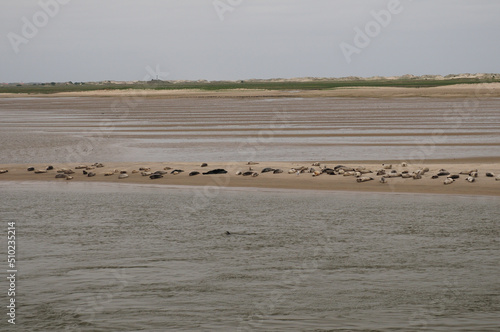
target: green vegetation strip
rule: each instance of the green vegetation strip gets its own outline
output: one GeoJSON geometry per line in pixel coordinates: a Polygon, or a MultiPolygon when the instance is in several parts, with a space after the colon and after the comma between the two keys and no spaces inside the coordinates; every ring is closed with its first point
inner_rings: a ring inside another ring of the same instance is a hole
{"type": "Polygon", "coordinates": [[[445,86],[459,84],[470,84],[500,82],[500,79],[491,79],[461,78],[459,79],[446,79],[442,80],[422,79],[370,80],[322,80],[301,82],[297,81],[274,82],[272,81],[247,81],[231,82],[227,81],[205,82],[188,82],[176,83],[165,81],[159,81],[141,82],[128,84],[122,83],[68,83],[18,84],[8,84],[0,85],[0,93],[17,93],[40,94],[47,94],[63,92],[73,92],[103,90],[116,90],[137,89],[160,90],[199,89],[199,90],[216,91],[234,89],[246,89],[253,90],[257,89],[274,90],[325,90],[349,87],[411,87],[416,88],[445,86]]]}

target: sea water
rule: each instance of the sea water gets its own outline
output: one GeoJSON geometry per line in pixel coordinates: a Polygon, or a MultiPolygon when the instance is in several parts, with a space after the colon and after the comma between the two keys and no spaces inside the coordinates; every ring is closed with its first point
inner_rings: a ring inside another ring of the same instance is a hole
{"type": "MultiPolygon", "coordinates": [[[[16,297],[17,305],[16,327],[25,331],[319,331],[327,330],[373,331],[498,331],[500,327],[500,253],[499,230],[500,201],[497,197],[406,194],[385,194],[223,188],[206,191],[200,188],[140,185],[86,183],[2,182],[0,186],[1,219],[5,230],[8,222],[16,222],[18,276],[16,297]]],[[[7,326],[7,316],[3,315],[2,329],[7,326]]],[[[7,303],[6,292],[2,291],[2,303],[7,303]]]]}

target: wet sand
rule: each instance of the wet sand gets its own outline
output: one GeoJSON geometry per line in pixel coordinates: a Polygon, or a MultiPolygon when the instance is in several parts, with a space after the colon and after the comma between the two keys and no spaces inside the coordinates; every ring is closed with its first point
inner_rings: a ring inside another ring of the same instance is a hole
{"type": "Polygon", "coordinates": [[[154,161],[158,162],[241,161],[255,160],[276,161],[305,160],[360,160],[391,159],[407,161],[475,157],[500,156],[500,98],[494,98],[300,98],[144,98],[122,97],[37,98],[25,98],[0,99],[0,164],[10,163],[117,162],[154,161]]]}
{"type": "Polygon", "coordinates": [[[216,187],[241,187],[349,191],[372,192],[417,193],[500,196],[500,181],[496,181],[494,177],[486,177],[485,172],[493,172],[495,176],[500,174],[500,158],[494,158],[476,158],[461,160],[446,160],[430,161],[423,164],[413,164],[403,167],[400,162],[389,161],[398,172],[407,171],[412,172],[427,166],[430,170],[419,180],[397,177],[387,179],[387,183],[379,183],[381,176],[377,176],[375,172],[383,168],[381,163],[377,162],[362,163],[356,162],[322,162],[321,165],[326,165],[332,168],[339,164],[354,168],[362,166],[374,172],[361,175],[375,178],[371,181],[358,183],[355,176],[329,175],[324,173],[314,178],[311,173],[287,174],[291,168],[305,167],[319,169],[317,166],[312,166],[310,162],[260,162],[255,165],[249,165],[245,162],[221,163],[209,163],[208,167],[200,167],[201,163],[185,163],[181,162],[173,163],[144,162],[122,163],[105,163],[104,167],[88,170],[96,173],[95,177],[86,177],[81,169],[74,169],[81,164],[71,163],[53,164],[54,169],[42,174],[36,174],[27,170],[27,166],[32,166],[36,169],[45,169],[49,164],[8,164],[0,165],[0,169],[8,169],[8,173],[0,174],[0,186],[8,186],[10,181],[59,181],[62,185],[69,181],[134,183],[141,184],[157,184],[181,186],[198,186],[203,191],[210,192],[216,187]],[[462,175],[451,184],[445,186],[443,182],[446,176],[440,176],[437,180],[430,177],[437,174],[440,169],[445,169],[452,174],[477,169],[479,173],[475,182],[471,183],[465,180],[468,175],[462,175]],[[138,173],[131,173],[142,167],[150,167],[152,172],[169,167],[173,168],[160,179],[151,179],[138,173]],[[72,180],[55,179],[56,170],[61,168],[72,168],[75,172],[72,180]],[[204,172],[221,167],[229,172],[227,174],[213,175],[201,175],[189,176],[189,172],[194,171],[204,172]],[[282,174],[261,173],[262,169],[267,167],[283,169],[282,174]],[[258,175],[257,177],[236,175],[238,171],[247,172],[250,166],[258,175]],[[129,177],[124,179],[118,179],[119,171],[126,171],[129,177]],[[169,173],[174,169],[181,169],[185,171],[175,175],[169,173]],[[104,172],[118,172],[110,176],[104,176],[104,172]]]}

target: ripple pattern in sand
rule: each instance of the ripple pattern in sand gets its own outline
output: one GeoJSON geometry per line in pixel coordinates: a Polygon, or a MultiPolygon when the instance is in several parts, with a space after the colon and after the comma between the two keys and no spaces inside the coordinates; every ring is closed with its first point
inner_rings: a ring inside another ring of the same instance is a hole
{"type": "Polygon", "coordinates": [[[285,161],[290,160],[347,160],[464,158],[500,155],[500,98],[477,100],[406,98],[384,99],[324,98],[239,99],[217,98],[185,98],[173,99],[129,97],[113,98],[54,98],[0,99],[0,111],[1,163],[58,162],[92,160],[117,161],[209,161],[232,160],[236,161],[255,160],[285,161]]]}

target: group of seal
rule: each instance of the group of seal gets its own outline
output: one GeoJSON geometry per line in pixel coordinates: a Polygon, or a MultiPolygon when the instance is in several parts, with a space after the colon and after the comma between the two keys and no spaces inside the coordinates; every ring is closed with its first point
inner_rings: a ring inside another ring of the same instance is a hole
{"type": "MultiPolygon", "coordinates": [[[[442,176],[446,176],[445,180],[442,183],[446,185],[451,184],[455,182],[455,180],[460,178],[460,174],[464,175],[468,175],[465,180],[471,183],[476,181],[475,180],[479,175],[479,173],[477,169],[468,171],[463,171],[458,174],[452,174],[446,170],[444,169],[440,169],[437,174],[432,176],[432,179],[436,179],[442,176]]],[[[487,172],[486,175],[487,176],[492,173],[487,172]]]]}
{"type": "MultiPolygon", "coordinates": [[[[292,168],[287,172],[290,174],[299,174],[307,172],[312,173],[313,178],[322,175],[320,174],[335,175],[352,176],[356,177],[356,183],[365,182],[373,180],[375,179],[369,176],[365,176],[365,174],[372,173],[376,173],[376,175],[381,176],[380,183],[388,183],[388,179],[397,177],[406,178],[411,178],[415,180],[421,179],[430,170],[427,166],[414,171],[403,170],[399,171],[393,168],[393,164],[382,164],[382,168],[375,171],[370,170],[363,166],[355,167],[348,167],[343,165],[339,165],[332,167],[322,166],[317,162],[312,164],[312,166],[321,166],[319,169],[309,168],[304,166],[292,168]]],[[[446,184],[451,184],[461,176],[457,174],[452,174],[448,171],[444,169],[440,169],[436,175],[431,176],[432,179],[436,179],[440,177],[446,177],[443,183],[446,184]]],[[[474,182],[479,174],[478,169],[459,173],[470,175],[465,179],[469,182],[474,182]]],[[[486,172],[486,177],[495,177],[495,174],[491,172],[486,172]]],[[[404,168],[408,167],[408,163],[402,162],[400,166],[404,168]]],[[[267,172],[272,168],[265,168],[262,170],[267,172]]],[[[500,181],[500,174],[495,179],[500,181]]]]}
{"type": "Polygon", "coordinates": [[[34,169],[36,168],[32,166],[27,168],[27,171],[36,173],[37,174],[46,173],[46,172],[54,169],[54,167],[50,165],[44,168],[45,169],[39,168],[41,169],[34,169]]]}
{"type": "MultiPolygon", "coordinates": [[[[413,171],[407,169],[408,165],[405,161],[399,165],[387,164],[383,164],[379,169],[371,170],[363,166],[355,167],[340,165],[329,167],[318,162],[314,162],[311,166],[300,166],[290,168],[287,173],[299,175],[305,173],[310,173],[314,178],[324,174],[329,175],[351,176],[355,178],[358,183],[371,181],[375,179],[371,174],[375,174],[380,177],[380,183],[388,183],[389,178],[395,178],[399,177],[404,179],[409,178],[416,180],[422,179],[425,174],[430,171],[428,167],[423,167],[413,171]]],[[[444,178],[443,184],[448,185],[453,183],[463,175],[466,181],[471,183],[476,181],[480,174],[477,169],[463,171],[457,174],[453,174],[445,169],[441,169],[429,178],[435,179],[444,178]]],[[[141,167],[137,170],[135,169],[130,172],[133,174],[139,173],[143,176],[148,176],[151,180],[163,178],[166,174],[176,175],[186,172],[182,169],[176,169],[167,166],[162,169],[152,172],[150,167],[141,167]]],[[[38,174],[48,173],[51,171],[55,171],[55,177],[69,180],[73,179],[74,170],[70,168],[62,168],[55,170],[52,165],[36,168],[33,166],[28,167],[26,171],[38,174]]],[[[81,170],[83,175],[89,177],[93,177],[97,176],[95,169],[104,167],[103,163],[95,163],[91,165],[80,164],[73,168],[81,170]]],[[[226,169],[220,168],[217,168],[203,172],[197,170],[189,171],[188,176],[207,175],[221,175],[229,173],[226,169]]],[[[127,170],[121,170],[115,169],[102,173],[105,176],[111,176],[117,174],[119,179],[125,179],[129,177],[127,170]]],[[[258,171],[254,170],[252,166],[248,166],[248,171],[237,171],[235,175],[241,175],[247,177],[256,177],[260,175],[258,171]]],[[[285,173],[282,169],[273,167],[261,167],[260,174],[276,174],[285,173]]],[[[491,172],[485,172],[485,176],[500,181],[500,175],[496,175],[491,172]]],[[[8,169],[0,169],[0,174],[8,173],[8,169]]],[[[203,163],[198,167],[208,167],[208,163],[203,163]]],[[[247,165],[256,165],[259,163],[253,162],[248,162],[247,165]]]]}
{"type": "Polygon", "coordinates": [[[265,173],[272,172],[274,174],[284,173],[283,172],[283,170],[278,168],[275,168],[267,167],[263,169],[262,168],[261,173],[265,173]]]}
{"type": "MultiPolygon", "coordinates": [[[[92,177],[97,175],[96,173],[88,170],[93,170],[96,168],[101,168],[105,166],[101,163],[95,163],[92,165],[78,165],[73,168],[78,169],[83,169],[83,175],[86,175],[88,177],[92,177]]],[[[55,178],[59,178],[69,180],[73,179],[74,170],[70,168],[62,168],[55,170],[56,174],[55,173],[55,178]]],[[[31,166],[27,168],[27,172],[32,172],[36,174],[40,174],[47,173],[54,170],[54,166],[50,165],[44,168],[40,168],[36,169],[35,167],[31,166]]]]}
{"type": "Polygon", "coordinates": [[[91,177],[96,176],[96,173],[95,172],[83,170],[83,175],[87,175],[87,177],[91,177]]]}

